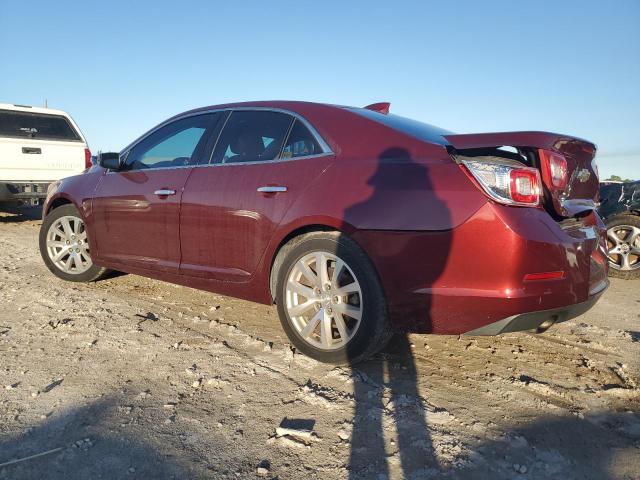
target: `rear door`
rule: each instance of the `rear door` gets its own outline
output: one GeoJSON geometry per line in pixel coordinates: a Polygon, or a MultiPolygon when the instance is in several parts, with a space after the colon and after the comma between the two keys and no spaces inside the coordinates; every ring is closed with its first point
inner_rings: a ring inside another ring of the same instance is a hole
{"type": "Polygon", "coordinates": [[[180,257],[179,216],[180,204],[185,183],[194,166],[198,164],[207,142],[213,134],[219,114],[209,113],[178,119],[161,127],[142,139],[125,154],[125,164],[122,170],[106,172],[97,186],[92,205],[92,217],[98,259],[110,265],[129,265],[140,268],[177,273],[180,257]]]}
{"type": "Polygon", "coordinates": [[[85,169],[85,152],[86,144],[80,132],[67,116],[0,109],[0,181],[31,182],[46,182],[77,174],[85,169]]]}
{"type": "Polygon", "coordinates": [[[239,282],[250,280],[256,269],[276,228],[289,208],[302,192],[327,166],[331,160],[331,153],[321,140],[307,128],[304,121],[282,112],[266,111],[233,111],[227,121],[213,152],[209,166],[196,169],[188,180],[183,197],[180,228],[182,252],[181,273],[209,279],[239,282]]]}

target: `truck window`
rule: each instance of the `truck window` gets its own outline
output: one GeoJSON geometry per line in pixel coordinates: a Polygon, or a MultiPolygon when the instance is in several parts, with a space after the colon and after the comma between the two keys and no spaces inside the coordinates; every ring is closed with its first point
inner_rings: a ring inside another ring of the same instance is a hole
{"type": "Polygon", "coordinates": [[[40,140],[82,141],[81,137],[68,120],[68,119],[62,116],[6,110],[0,110],[0,137],[17,138],[26,138],[40,140]]]}

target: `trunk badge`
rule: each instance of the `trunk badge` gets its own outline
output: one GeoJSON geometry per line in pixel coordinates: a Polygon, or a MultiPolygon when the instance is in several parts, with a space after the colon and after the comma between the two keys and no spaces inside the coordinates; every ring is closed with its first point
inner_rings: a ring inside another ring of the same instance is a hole
{"type": "Polygon", "coordinates": [[[584,183],[588,181],[591,175],[589,171],[587,169],[583,168],[578,172],[576,176],[578,180],[582,183],[584,183]]]}

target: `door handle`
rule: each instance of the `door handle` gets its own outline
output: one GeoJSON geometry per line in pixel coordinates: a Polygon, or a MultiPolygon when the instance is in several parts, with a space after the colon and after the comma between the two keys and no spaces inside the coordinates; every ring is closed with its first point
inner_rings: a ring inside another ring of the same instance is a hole
{"type": "Polygon", "coordinates": [[[160,196],[164,196],[175,195],[176,193],[176,191],[175,190],[167,189],[161,189],[154,191],[154,194],[160,196]]]}
{"type": "Polygon", "coordinates": [[[25,154],[41,154],[41,148],[22,147],[22,153],[25,154]]]}
{"type": "Polygon", "coordinates": [[[286,186],[262,186],[258,188],[257,187],[257,191],[263,193],[279,193],[288,191],[286,186]]]}

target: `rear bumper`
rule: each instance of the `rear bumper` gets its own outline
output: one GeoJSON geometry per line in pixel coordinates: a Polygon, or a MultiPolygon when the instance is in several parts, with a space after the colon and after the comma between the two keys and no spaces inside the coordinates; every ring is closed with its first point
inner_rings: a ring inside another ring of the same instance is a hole
{"type": "Polygon", "coordinates": [[[46,198],[48,186],[52,182],[4,182],[0,181],[0,201],[6,202],[21,201],[25,201],[35,199],[42,199],[46,198]]]}
{"type": "Polygon", "coordinates": [[[593,212],[578,221],[561,225],[553,220],[543,209],[510,207],[487,203],[463,224],[449,231],[427,232],[402,232],[358,231],[353,237],[367,252],[375,265],[384,288],[394,328],[401,331],[442,334],[462,334],[476,330],[509,319],[514,322],[512,326],[535,324],[533,313],[549,311],[567,319],[570,313],[559,315],[565,311],[581,311],[577,306],[596,298],[606,287],[608,268],[604,251],[605,228],[599,217],[593,212]],[[527,274],[563,271],[562,278],[539,280],[524,280],[527,274]]]}
{"type": "Polygon", "coordinates": [[[520,314],[509,317],[465,333],[465,335],[476,336],[491,336],[505,333],[532,330],[539,331],[543,331],[555,324],[563,322],[577,317],[585,313],[594,306],[609,285],[609,281],[607,279],[598,293],[591,295],[587,301],[565,307],[554,309],[537,311],[520,314]]]}

